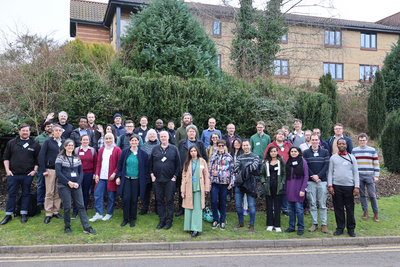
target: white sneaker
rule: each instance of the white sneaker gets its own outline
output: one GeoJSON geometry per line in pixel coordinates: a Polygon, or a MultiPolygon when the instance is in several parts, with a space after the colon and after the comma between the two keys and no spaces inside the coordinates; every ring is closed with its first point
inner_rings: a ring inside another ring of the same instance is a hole
{"type": "Polygon", "coordinates": [[[107,214],[101,219],[104,221],[105,221],[109,220],[112,216],[113,215],[107,214]]]}
{"type": "Polygon", "coordinates": [[[268,226],[266,230],[269,231],[271,231],[271,233],[274,227],[272,226],[268,226]]]}
{"type": "Polygon", "coordinates": [[[91,222],[96,222],[94,221],[99,220],[103,218],[103,216],[98,213],[97,213],[93,216],[94,217],[88,220],[91,222]]]}
{"type": "Polygon", "coordinates": [[[277,233],[278,232],[281,233],[282,231],[280,227],[276,227],[275,229],[277,233]]]}

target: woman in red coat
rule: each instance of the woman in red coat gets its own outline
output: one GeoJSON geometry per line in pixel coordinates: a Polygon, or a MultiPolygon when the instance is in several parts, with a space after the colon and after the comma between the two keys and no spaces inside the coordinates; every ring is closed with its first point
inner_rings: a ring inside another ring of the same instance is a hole
{"type": "Polygon", "coordinates": [[[115,198],[117,189],[116,181],[115,181],[117,169],[117,165],[121,152],[120,148],[115,145],[115,140],[113,134],[107,133],[104,138],[105,143],[105,147],[101,148],[99,151],[95,173],[95,179],[96,185],[94,193],[96,214],[89,221],[93,222],[101,219],[104,221],[109,220],[112,216],[114,209],[115,198]],[[108,196],[107,213],[103,218],[104,201],[104,197],[107,190],[108,196]]]}

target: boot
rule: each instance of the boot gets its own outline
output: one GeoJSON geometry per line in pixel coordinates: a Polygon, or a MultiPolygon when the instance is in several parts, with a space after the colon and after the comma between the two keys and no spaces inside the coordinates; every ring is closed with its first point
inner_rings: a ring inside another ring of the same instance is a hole
{"type": "Polygon", "coordinates": [[[364,211],[364,216],[363,214],[362,219],[367,220],[369,217],[368,211],[364,211]]]}
{"type": "Polygon", "coordinates": [[[377,212],[375,213],[374,211],[374,222],[380,222],[379,217],[377,212]]]}
{"type": "Polygon", "coordinates": [[[240,223],[232,228],[235,230],[236,230],[240,228],[244,227],[244,223],[240,223]]]}

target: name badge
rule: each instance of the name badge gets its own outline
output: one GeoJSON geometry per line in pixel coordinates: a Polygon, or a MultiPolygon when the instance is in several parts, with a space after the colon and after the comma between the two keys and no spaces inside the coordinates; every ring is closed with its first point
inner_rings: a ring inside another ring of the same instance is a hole
{"type": "Polygon", "coordinates": [[[257,146],[260,145],[260,142],[257,142],[256,144],[257,146]]]}
{"type": "Polygon", "coordinates": [[[63,127],[62,132],[65,132],[65,129],[63,127]]]}
{"type": "Polygon", "coordinates": [[[367,153],[364,153],[364,156],[369,156],[371,154],[367,153]]]}
{"type": "MultiPolygon", "coordinates": [[[[279,167],[274,167],[275,172],[276,171],[279,170],[279,167]]],[[[296,163],[297,163],[297,162],[296,161],[296,163]]]]}
{"type": "Polygon", "coordinates": [[[85,152],[79,152],[79,155],[85,155],[85,152]]]}
{"type": "Polygon", "coordinates": [[[314,153],[314,157],[320,156],[319,155],[319,153],[314,153]]]}
{"type": "Polygon", "coordinates": [[[281,149],[282,153],[284,151],[284,147],[282,147],[281,149]]]}
{"type": "Polygon", "coordinates": [[[75,172],[71,172],[71,177],[77,177],[77,173],[75,172]]]}
{"type": "Polygon", "coordinates": [[[342,165],[348,165],[348,162],[346,161],[342,163],[344,164],[342,165]]]}
{"type": "Polygon", "coordinates": [[[78,159],[74,159],[74,162],[78,162],[78,159]]]}
{"type": "Polygon", "coordinates": [[[138,135],[141,136],[142,136],[143,133],[139,132],[138,135]]]}
{"type": "Polygon", "coordinates": [[[34,151],[34,149],[32,148],[28,148],[28,151],[34,151]]]}
{"type": "Polygon", "coordinates": [[[23,146],[23,148],[27,148],[29,145],[29,143],[25,143],[23,146]]]}
{"type": "Polygon", "coordinates": [[[294,166],[298,165],[298,163],[299,162],[295,161],[293,162],[292,163],[293,167],[294,166]]]}
{"type": "Polygon", "coordinates": [[[167,158],[165,156],[160,160],[163,162],[165,162],[167,158]]]}
{"type": "Polygon", "coordinates": [[[206,167],[204,165],[200,165],[200,169],[204,169],[206,167]]]}

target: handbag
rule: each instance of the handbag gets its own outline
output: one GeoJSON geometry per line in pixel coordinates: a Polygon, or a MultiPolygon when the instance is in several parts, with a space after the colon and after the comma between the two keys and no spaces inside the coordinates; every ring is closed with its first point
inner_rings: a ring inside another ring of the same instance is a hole
{"type": "MultiPolygon", "coordinates": [[[[203,219],[208,222],[212,223],[213,221],[213,214],[210,208],[206,207],[204,213],[203,219]]],[[[220,213],[218,210],[218,214],[220,215],[220,213]]]]}

